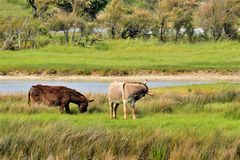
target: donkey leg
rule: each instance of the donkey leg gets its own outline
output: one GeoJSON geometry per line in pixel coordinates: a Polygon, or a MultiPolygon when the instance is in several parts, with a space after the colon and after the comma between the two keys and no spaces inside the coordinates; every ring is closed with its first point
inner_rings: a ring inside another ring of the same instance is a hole
{"type": "Polygon", "coordinates": [[[136,119],[135,110],[135,102],[133,101],[132,100],[131,107],[133,119],[136,119]]]}
{"type": "Polygon", "coordinates": [[[70,113],[70,111],[69,104],[67,104],[66,103],[65,108],[66,113],[70,113]]]}
{"type": "Polygon", "coordinates": [[[115,103],[113,107],[114,108],[113,113],[113,118],[116,118],[118,116],[116,115],[117,109],[119,105],[118,103],[115,103]]]}
{"type": "Polygon", "coordinates": [[[113,104],[114,106],[113,102],[109,102],[110,110],[110,118],[113,118],[113,104]]]}
{"type": "Polygon", "coordinates": [[[124,115],[124,119],[127,119],[127,101],[125,99],[123,102],[123,109],[124,115]]]}
{"type": "Polygon", "coordinates": [[[63,113],[64,112],[65,104],[61,104],[60,108],[60,112],[63,113]]]}

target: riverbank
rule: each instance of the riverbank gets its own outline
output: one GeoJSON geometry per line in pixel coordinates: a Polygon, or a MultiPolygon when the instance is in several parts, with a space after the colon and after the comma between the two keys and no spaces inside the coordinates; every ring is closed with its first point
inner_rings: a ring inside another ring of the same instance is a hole
{"type": "Polygon", "coordinates": [[[116,80],[117,81],[144,81],[147,79],[150,81],[204,81],[225,82],[240,82],[240,73],[232,73],[227,74],[217,73],[195,72],[192,72],[190,73],[168,74],[163,74],[165,73],[159,74],[141,74],[126,76],[111,76],[89,75],[66,75],[68,76],[58,75],[43,74],[37,75],[38,74],[28,75],[23,74],[5,75],[0,75],[0,80],[51,80],[72,81],[98,81],[107,82],[116,80]]]}
{"type": "Polygon", "coordinates": [[[240,72],[240,59],[239,52],[240,50],[238,42],[219,42],[215,43],[211,42],[207,43],[188,44],[174,43],[166,43],[162,44],[153,40],[146,41],[138,40],[108,40],[95,45],[91,48],[87,48],[76,46],[64,46],[50,45],[46,47],[38,49],[34,49],[14,51],[0,51],[0,75],[14,75],[20,73],[28,75],[40,75],[44,74],[51,75],[63,75],[67,76],[72,75],[92,75],[109,76],[144,75],[163,75],[181,74],[197,72],[197,74],[202,72],[205,73],[234,74],[240,72]]]}

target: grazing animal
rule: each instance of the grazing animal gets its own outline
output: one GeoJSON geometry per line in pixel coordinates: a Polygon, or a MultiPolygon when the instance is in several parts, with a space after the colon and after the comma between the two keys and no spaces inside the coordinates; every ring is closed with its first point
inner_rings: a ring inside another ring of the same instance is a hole
{"type": "Polygon", "coordinates": [[[127,117],[127,103],[130,103],[132,110],[133,119],[136,119],[135,110],[135,105],[136,101],[143,97],[147,94],[152,96],[152,95],[148,90],[148,86],[146,85],[147,79],[146,82],[143,83],[139,82],[119,82],[115,81],[110,84],[108,90],[108,96],[110,108],[110,117],[112,118],[116,118],[116,112],[118,107],[120,103],[123,103],[124,119],[128,118],[127,117]]]}
{"type": "Polygon", "coordinates": [[[49,106],[60,106],[60,111],[63,112],[65,107],[65,111],[70,114],[69,103],[73,103],[78,105],[79,112],[82,113],[87,111],[88,103],[93,101],[94,100],[89,100],[82,94],[73,89],[68,88],[63,86],[53,86],[41,85],[37,85],[31,87],[28,93],[28,102],[30,105],[31,101],[40,104],[38,103],[42,103],[49,106]]]}

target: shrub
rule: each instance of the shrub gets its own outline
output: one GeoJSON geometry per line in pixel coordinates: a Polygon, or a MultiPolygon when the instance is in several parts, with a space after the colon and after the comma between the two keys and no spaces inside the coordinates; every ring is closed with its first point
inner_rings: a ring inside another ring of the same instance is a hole
{"type": "Polygon", "coordinates": [[[37,36],[35,40],[35,44],[37,48],[40,48],[48,45],[49,43],[50,45],[51,39],[47,36],[37,36]]]}
{"type": "Polygon", "coordinates": [[[38,35],[42,34],[40,31],[41,26],[39,21],[38,20],[34,20],[30,18],[26,17],[8,17],[6,18],[0,18],[0,22],[2,23],[0,27],[0,39],[2,46],[0,47],[4,50],[13,50],[27,48],[34,48],[35,46],[35,39],[38,35]]]}

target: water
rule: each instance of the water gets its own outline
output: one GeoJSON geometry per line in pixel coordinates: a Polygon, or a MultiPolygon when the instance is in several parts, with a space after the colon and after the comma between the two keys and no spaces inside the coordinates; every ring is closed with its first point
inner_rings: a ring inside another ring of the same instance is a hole
{"type": "MultiPolygon", "coordinates": [[[[0,94],[9,94],[20,93],[24,93],[28,92],[28,91],[32,85],[40,84],[45,85],[57,85],[66,86],[70,88],[76,89],[78,91],[82,93],[90,93],[88,92],[95,93],[107,93],[107,89],[110,82],[99,82],[75,81],[54,81],[56,80],[49,81],[29,80],[0,80],[0,94]]],[[[166,81],[162,82],[158,81],[160,82],[148,82],[148,87],[151,88],[161,87],[174,86],[184,85],[199,84],[207,83],[209,82],[189,81],[166,81]]]]}

